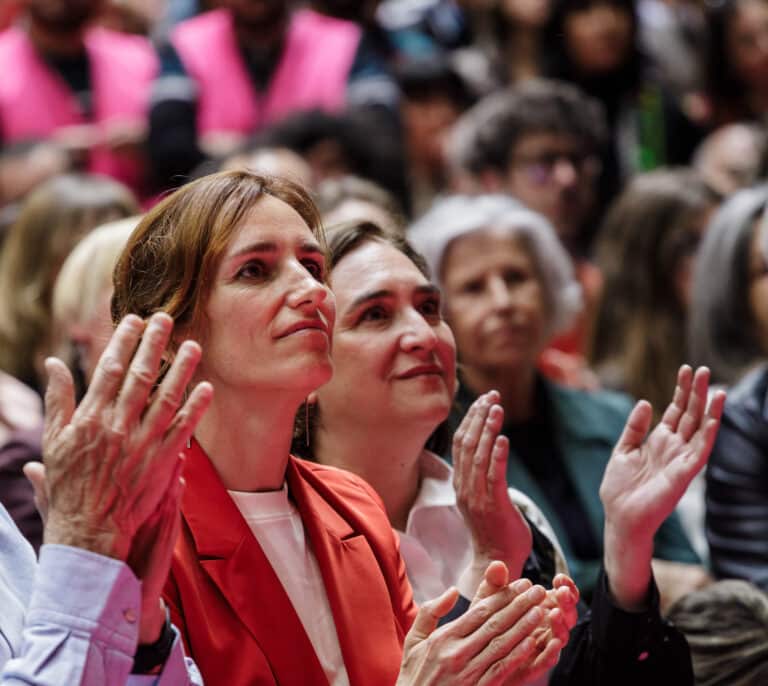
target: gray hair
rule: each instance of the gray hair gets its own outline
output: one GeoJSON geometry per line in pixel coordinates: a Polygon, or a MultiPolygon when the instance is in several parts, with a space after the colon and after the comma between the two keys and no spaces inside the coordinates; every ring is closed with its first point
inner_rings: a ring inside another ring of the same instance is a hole
{"type": "Polygon", "coordinates": [[[426,214],[409,228],[408,239],[417,250],[424,255],[434,279],[439,283],[443,281],[442,266],[447,250],[452,242],[459,238],[472,233],[490,229],[508,230],[511,237],[522,241],[527,248],[539,276],[550,315],[547,328],[550,335],[563,331],[572,323],[575,316],[582,308],[581,288],[575,280],[572,263],[551,225],[544,217],[506,195],[456,195],[437,200],[426,214]]]}
{"type": "Polygon", "coordinates": [[[761,186],[740,191],[732,195],[721,207],[710,222],[701,245],[694,272],[691,308],[689,316],[689,342],[691,361],[697,365],[706,365],[711,369],[713,382],[732,384],[754,363],[765,356],[758,339],[754,317],[749,304],[749,259],[754,223],[764,212],[768,201],[768,186],[761,186]]]}

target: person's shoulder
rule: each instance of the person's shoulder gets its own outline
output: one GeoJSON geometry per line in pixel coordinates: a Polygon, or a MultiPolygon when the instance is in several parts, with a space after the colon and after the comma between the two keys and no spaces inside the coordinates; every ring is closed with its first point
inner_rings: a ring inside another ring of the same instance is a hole
{"type": "Polygon", "coordinates": [[[768,365],[762,365],[743,376],[735,385],[728,389],[727,399],[723,414],[722,425],[719,434],[719,439],[732,433],[741,434],[763,445],[768,444],[768,421],[766,413],[768,406],[768,365]]]}
{"type": "Polygon", "coordinates": [[[143,67],[155,68],[158,61],[157,55],[153,46],[149,39],[143,36],[129,34],[102,27],[94,27],[87,32],[86,43],[89,51],[96,52],[110,59],[118,59],[127,67],[134,69],[139,69],[143,67]]]}
{"type": "Polygon", "coordinates": [[[231,22],[231,13],[225,8],[222,7],[204,12],[203,12],[180,22],[173,30],[172,33],[181,33],[193,31],[213,31],[225,26],[231,22]]]}

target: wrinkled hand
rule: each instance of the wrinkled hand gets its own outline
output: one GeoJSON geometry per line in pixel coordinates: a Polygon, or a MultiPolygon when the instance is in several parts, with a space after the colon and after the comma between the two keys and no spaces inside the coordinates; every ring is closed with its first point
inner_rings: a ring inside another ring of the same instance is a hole
{"type": "Polygon", "coordinates": [[[474,560],[462,576],[459,588],[467,598],[476,589],[488,564],[496,559],[505,563],[512,577],[519,577],[532,546],[532,535],[528,523],[509,497],[506,477],[509,443],[505,436],[500,436],[504,415],[498,392],[492,391],[476,399],[466,414],[453,438],[452,452],[454,469],[454,486],[457,497],[457,503],[472,536],[474,560]]]}
{"type": "MultiPolygon", "coordinates": [[[[538,658],[529,664],[525,677],[525,682],[533,681],[555,665],[561,648],[568,642],[570,631],[578,620],[578,611],[577,607],[580,595],[578,588],[571,578],[565,574],[557,574],[553,580],[553,588],[548,590],[539,607],[549,611],[547,620],[532,633],[539,654],[538,658]],[[554,660],[546,649],[551,641],[556,639],[560,646],[554,660]]],[[[495,562],[489,566],[473,600],[472,605],[483,599],[491,596],[508,584],[508,575],[503,563],[495,562]]]]}
{"type": "Polygon", "coordinates": [[[639,401],[631,413],[606,469],[600,489],[600,496],[606,514],[605,535],[605,565],[612,591],[616,600],[627,609],[641,606],[650,578],[650,565],[654,536],[665,519],[671,514],[693,478],[705,465],[715,440],[725,400],[725,393],[721,391],[714,393],[706,413],[709,370],[703,367],[694,374],[687,364],[680,369],[672,403],[668,407],[660,422],[644,441],[652,420],[652,407],[645,401],[639,401]]]}
{"type": "Polygon", "coordinates": [[[212,395],[210,384],[200,383],[182,405],[183,395],[201,355],[199,346],[189,340],[182,344],[160,387],[153,393],[160,362],[171,334],[172,319],[164,314],[155,314],[146,326],[137,316],[129,315],[119,324],[99,362],[88,390],[79,406],[75,408],[73,384],[69,371],[60,360],[51,357],[45,364],[50,377],[47,391],[43,449],[46,477],[46,495],[49,506],[43,541],[80,547],[125,561],[137,531],[157,509],[177,479],[181,449],[210,402],[212,395]]]}
{"type": "Polygon", "coordinates": [[[420,609],[412,627],[405,639],[403,660],[398,685],[409,686],[478,684],[485,686],[500,684],[520,686],[555,665],[564,641],[555,637],[545,643],[536,640],[543,635],[541,630],[558,623],[557,615],[560,611],[546,608],[547,593],[541,586],[532,586],[529,580],[522,579],[507,585],[508,572],[501,562],[489,566],[486,590],[490,595],[483,598],[477,597],[468,611],[457,619],[438,628],[439,620],[449,612],[458,597],[457,589],[450,589],[437,599],[425,603],[420,609]]]}

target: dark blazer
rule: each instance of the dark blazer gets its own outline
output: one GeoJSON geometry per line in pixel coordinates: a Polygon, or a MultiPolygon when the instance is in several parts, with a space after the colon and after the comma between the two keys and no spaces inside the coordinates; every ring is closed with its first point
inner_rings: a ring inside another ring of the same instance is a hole
{"type": "MultiPolygon", "coordinates": [[[[203,450],[195,441],[187,451],[186,486],[182,506],[182,528],[165,594],[174,623],[179,627],[190,655],[197,663],[207,686],[253,686],[257,684],[308,685],[328,683],[301,623],[276,574],[203,450]]],[[[416,610],[397,541],[379,499],[363,480],[345,471],[290,458],[286,474],[289,493],[298,509],[324,581],[351,685],[390,686],[397,680],[404,637],[415,616],[416,610]]]]}
{"type": "Polygon", "coordinates": [[[768,591],[768,367],[761,367],[749,373],[729,391],[721,425],[706,473],[706,534],[710,549],[711,567],[717,577],[746,579],[768,591]]]}

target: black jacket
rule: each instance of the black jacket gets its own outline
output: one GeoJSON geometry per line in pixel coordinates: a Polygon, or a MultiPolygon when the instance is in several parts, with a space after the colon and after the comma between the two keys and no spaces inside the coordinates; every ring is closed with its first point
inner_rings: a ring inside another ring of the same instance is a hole
{"type": "Polygon", "coordinates": [[[706,533],[710,549],[712,570],[717,577],[746,579],[768,591],[768,365],[748,373],[729,393],[720,430],[707,468],[706,521],[706,533]]]}

